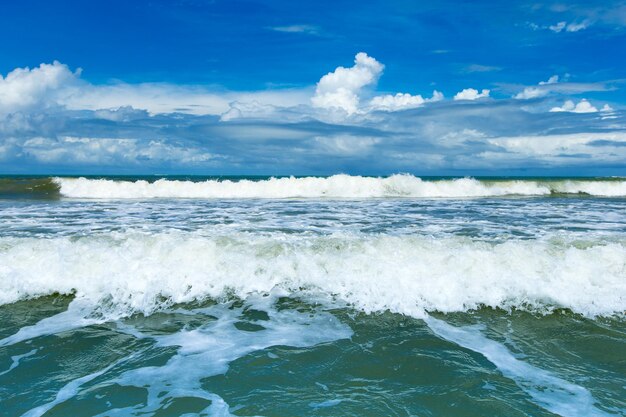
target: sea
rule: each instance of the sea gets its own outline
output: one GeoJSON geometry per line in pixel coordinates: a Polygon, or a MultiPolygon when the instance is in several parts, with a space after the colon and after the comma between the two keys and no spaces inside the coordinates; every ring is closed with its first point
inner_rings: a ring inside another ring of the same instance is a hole
{"type": "Polygon", "coordinates": [[[202,416],[425,416],[459,417],[626,416],[626,178],[432,178],[398,174],[385,177],[338,175],[326,177],[64,177],[6,176],[0,178],[0,416],[46,417],[129,416],[179,417],[202,416]]]}

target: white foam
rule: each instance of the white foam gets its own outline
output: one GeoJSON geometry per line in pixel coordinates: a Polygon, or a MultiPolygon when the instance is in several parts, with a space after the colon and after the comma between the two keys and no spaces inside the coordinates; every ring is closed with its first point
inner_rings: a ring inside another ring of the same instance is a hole
{"type": "Polygon", "coordinates": [[[279,178],[257,181],[248,180],[230,181],[211,180],[198,182],[160,179],[154,182],[142,181],[118,181],[102,179],[70,178],[54,178],[60,187],[60,191],[63,196],[75,198],[119,199],[132,198],[136,199],[155,198],[295,198],[367,198],[400,197],[430,198],[443,197],[476,197],[518,195],[545,195],[551,192],[547,184],[543,184],[533,181],[511,181],[483,182],[470,178],[435,181],[426,181],[405,173],[383,178],[341,175],[327,177],[279,178]]]}
{"type": "Polygon", "coordinates": [[[244,307],[234,308],[227,305],[219,305],[194,312],[218,318],[194,330],[183,330],[170,335],[152,336],[160,347],[177,347],[177,352],[163,366],[146,366],[127,371],[111,382],[126,386],[136,386],[149,390],[145,404],[128,408],[107,411],[104,415],[148,414],[167,407],[168,402],[175,398],[186,397],[204,398],[212,403],[206,408],[198,413],[214,416],[231,416],[230,409],[227,403],[217,395],[206,391],[202,386],[202,380],[212,376],[226,373],[230,363],[253,352],[276,346],[307,347],[350,337],[352,333],[351,329],[329,313],[324,312],[304,313],[292,310],[277,311],[273,306],[276,297],[253,297],[249,297],[246,307],[253,307],[267,312],[270,320],[258,322],[264,327],[259,331],[249,332],[240,330],[234,325],[240,320],[244,307]]]}
{"type": "Polygon", "coordinates": [[[67,310],[58,314],[41,320],[35,324],[20,328],[18,332],[12,335],[0,340],[0,347],[12,345],[27,340],[42,336],[60,333],[66,331],[106,321],[108,318],[91,316],[96,306],[88,300],[79,298],[72,301],[69,305],[67,310]]]}
{"type": "MultiPolygon", "coordinates": [[[[348,303],[367,312],[388,310],[422,318],[425,311],[456,312],[483,306],[547,310],[553,307],[563,307],[588,316],[622,314],[626,309],[626,243],[621,241],[578,244],[565,239],[511,240],[501,243],[490,243],[461,238],[435,238],[411,236],[371,236],[344,234],[324,237],[283,234],[261,236],[242,233],[223,237],[209,237],[187,232],[148,234],[127,232],[83,237],[31,238],[0,238],[0,304],[57,292],[66,294],[74,293],[81,302],[105,305],[105,313],[117,317],[135,312],[150,313],[170,303],[190,301],[207,297],[218,298],[230,293],[245,298],[252,294],[281,289],[289,293],[302,292],[348,303]]],[[[63,329],[63,321],[49,324],[63,329]]]]}
{"type": "Polygon", "coordinates": [[[487,338],[474,328],[453,326],[445,322],[428,316],[425,321],[434,333],[447,340],[481,354],[498,368],[503,375],[514,380],[516,384],[530,396],[536,404],[555,414],[566,417],[606,417],[614,415],[605,412],[595,407],[596,401],[590,392],[585,388],[562,379],[552,373],[536,367],[516,358],[505,346],[487,338]]]}
{"type": "Polygon", "coordinates": [[[71,381],[61,388],[56,395],[54,400],[31,409],[24,413],[23,413],[21,417],[40,417],[44,415],[55,406],[64,402],[76,396],[81,390],[82,386],[90,382],[96,378],[104,374],[116,366],[130,359],[132,356],[123,358],[113,363],[102,369],[71,381]]]}
{"type": "Polygon", "coordinates": [[[33,355],[37,352],[37,348],[32,350],[26,353],[18,355],[15,355],[11,357],[12,362],[10,366],[7,370],[0,372],[0,376],[10,373],[13,370],[18,367],[22,359],[33,355]]]}
{"type": "Polygon", "coordinates": [[[401,197],[424,198],[455,198],[517,195],[530,196],[539,196],[554,193],[578,194],[583,193],[596,196],[626,196],[626,181],[592,181],[574,180],[552,181],[516,180],[506,181],[481,181],[471,178],[429,181],[407,174],[398,174],[387,177],[369,177],[342,175],[334,175],[329,177],[277,178],[256,181],[250,180],[231,181],[227,180],[183,181],[162,179],[152,182],[143,180],[135,181],[121,181],[102,179],[72,178],[54,178],[60,187],[60,191],[63,196],[75,198],[114,199],[178,198],[222,198],[227,199],[252,198],[366,198],[401,197]]]}

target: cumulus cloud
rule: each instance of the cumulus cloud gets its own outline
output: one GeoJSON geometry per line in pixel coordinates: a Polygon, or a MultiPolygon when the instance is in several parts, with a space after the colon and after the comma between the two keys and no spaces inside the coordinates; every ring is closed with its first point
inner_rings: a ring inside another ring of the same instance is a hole
{"type": "Polygon", "coordinates": [[[317,84],[315,93],[311,100],[313,107],[341,111],[348,115],[359,113],[365,113],[369,111],[385,111],[389,112],[419,107],[428,102],[439,101],[443,99],[443,94],[435,89],[431,98],[425,98],[421,95],[412,95],[408,93],[402,93],[379,95],[373,97],[366,104],[362,104],[365,89],[374,86],[384,71],[384,65],[361,51],[355,57],[354,64],[351,68],[339,67],[334,71],[323,76],[317,84]]]}
{"type": "MultiPolygon", "coordinates": [[[[325,109],[330,120],[341,116],[378,110],[385,111],[395,111],[418,107],[427,102],[441,100],[444,96],[435,90],[432,98],[402,93],[373,96],[371,91],[382,74],[385,65],[362,52],[355,56],[354,66],[348,68],[340,67],[320,79],[314,90],[308,88],[268,90],[247,92],[215,91],[203,86],[150,83],[129,84],[121,82],[106,84],[93,84],[80,79],[81,70],[71,71],[67,66],[56,61],[51,64],[43,64],[33,69],[19,68],[0,78],[0,117],[6,118],[9,114],[46,112],[52,108],[71,110],[92,110],[95,116],[103,120],[120,121],[160,114],[177,113],[221,116],[222,121],[246,118],[270,118],[280,114],[284,116],[289,109],[299,109],[291,112],[289,117],[299,120],[306,115],[314,114],[308,107],[312,104],[314,108],[325,109]]],[[[281,28],[290,31],[297,31],[303,29],[296,27],[281,28]]],[[[14,116],[13,124],[19,120],[14,116]]]]}
{"type": "Polygon", "coordinates": [[[533,86],[524,88],[524,90],[513,97],[516,99],[530,99],[542,97],[546,96],[550,91],[550,89],[544,86],[548,86],[559,83],[559,75],[553,75],[546,81],[542,81],[538,83],[539,88],[533,86]]]}
{"type": "Polygon", "coordinates": [[[598,109],[592,105],[589,101],[585,99],[581,99],[576,105],[572,100],[566,100],[562,106],[558,107],[554,107],[550,109],[550,112],[561,112],[584,113],[593,113],[598,112],[598,109]]]}
{"type": "Polygon", "coordinates": [[[548,94],[549,90],[541,88],[535,87],[526,87],[523,91],[519,93],[514,96],[515,99],[524,99],[522,100],[537,98],[546,96],[548,94]]]}
{"type": "Polygon", "coordinates": [[[10,72],[4,77],[0,74],[0,114],[5,114],[54,106],[72,93],[71,88],[76,86],[81,72],[80,68],[73,72],[64,64],[55,61],[51,64],[42,64],[38,67],[32,68],[18,68],[10,72]]]}
{"type": "Polygon", "coordinates": [[[484,89],[480,92],[477,90],[472,88],[468,88],[459,92],[454,96],[454,100],[477,100],[477,99],[489,97],[490,91],[489,89],[484,89]]]}
{"type": "Polygon", "coordinates": [[[546,81],[542,81],[537,84],[542,85],[548,85],[555,84],[559,82],[559,76],[557,75],[553,75],[546,81]]]}
{"type": "Polygon", "coordinates": [[[430,102],[434,102],[443,100],[443,94],[435,89],[431,98],[424,98],[420,95],[411,95],[407,93],[401,93],[376,96],[369,102],[369,109],[373,110],[388,111],[394,111],[420,107],[425,103],[430,102]]]}
{"type": "Polygon", "coordinates": [[[349,114],[358,112],[361,91],[364,87],[373,85],[377,82],[383,71],[384,65],[379,62],[365,53],[361,52],[355,56],[354,64],[351,68],[339,67],[334,71],[323,76],[317,84],[315,94],[312,99],[313,106],[321,108],[340,109],[349,114]]]}
{"type": "Polygon", "coordinates": [[[616,117],[614,109],[610,105],[606,104],[599,109],[591,104],[587,99],[582,99],[577,103],[571,100],[566,100],[562,106],[557,106],[550,109],[550,112],[559,112],[582,113],[595,113],[600,112],[602,120],[618,118],[616,117]]]}
{"type": "Polygon", "coordinates": [[[613,113],[614,109],[609,105],[608,104],[604,104],[604,106],[599,110],[602,112],[609,113],[613,113]]]}

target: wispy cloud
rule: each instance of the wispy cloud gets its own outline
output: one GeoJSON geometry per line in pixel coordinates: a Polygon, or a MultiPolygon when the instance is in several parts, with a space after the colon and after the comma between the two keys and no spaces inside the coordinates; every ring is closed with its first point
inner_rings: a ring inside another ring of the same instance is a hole
{"type": "Polygon", "coordinates": [[[494,72],[503,70],[502,69],[502,67],[476,64],[471,64],[463,68],[463,72],[470,73],[471,73],[494,72]]]}
{"type": "Polygon", "coordinates": [[[579,22],[571,22],[569,23],[565,21],[561,21],[553,25],[550,25],[546,28],[556,33],[564,32],[577,32],[586,29],[590,26],[591,22],[586,20],[579,22]]]}
{"type": "Polygon", "coordinates": [[[302,33],[312,35],[321,35],[321,30],[318,26],[305,24],[293,24],[295,25],[275,26],[270,28],[271,30],[279,32],[290,33],[302,33]]]}
{"type": "Polygon", "coordinates": [[[562,82],[558,75],[553,75],[546,81],[540,81],[537,85],[520,87],[521,86],[514,86],[502,85],[502,89],[514,90],[518,90],[522,87],[522,91],[518,91],[513,97],[521,100],[534,99],[544,97],[554,93],[559,94],[579,94],[587,92],[612,91],[617,89],[616,85],[624,81],[616,80],[600,82],[583,83],[579,82],[573,82],[567,81],[567,76],[563,82],[562,82]]]}

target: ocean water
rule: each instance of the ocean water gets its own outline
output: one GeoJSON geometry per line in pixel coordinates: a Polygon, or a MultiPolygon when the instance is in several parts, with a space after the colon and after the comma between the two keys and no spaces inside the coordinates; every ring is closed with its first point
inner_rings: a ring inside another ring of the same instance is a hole
{"type": "Polygon", "coordinates": [[[325,178],[70,178],[0,177],[0,416],[361,416],[626,416],[626,178],[481,179],[419,178],[408,175],[374,178],[341,175],[325,178]]]}

